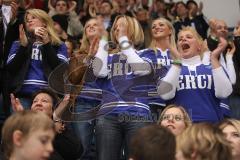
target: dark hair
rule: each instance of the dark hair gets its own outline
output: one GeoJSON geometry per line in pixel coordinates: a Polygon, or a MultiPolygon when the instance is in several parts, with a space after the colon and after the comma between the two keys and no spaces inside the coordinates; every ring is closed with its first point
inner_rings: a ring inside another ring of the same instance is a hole
{"type": "Polygon", "coordinates": [[[180,2],[176,2],[175,7],[176,5],[176,9],[179,4],[185,5],[184,6],[186,9],[187,7],[187,5],[182,1],[178,1],[180,2]]]}
{"type": "Polygon", "coordinates": [[[188,0],[186,4],[187,8],[189,4],[192,3],[197,6],[199,5],[193,0],[188,0]]]}
{"type": "Polygon", "coordinates": [[[135,160],[161,160],[159,159],[168,160],[175,160],[176,144],[175,136],[167,129],[158,125],[151,125],[146,127],[139,129],[133,137],[130,144],[130,157],[134,159],[135,160]]]}
{"type": "Polygon", "coordinates": [[[60,1],[64,1],[67,5],[68,9],[69,7],[69,5],[67,0],[56,0],[54,7],[56,7],[57,3],[60,1]]]}
{"type": "Polygon", "coordinates": [[[37,91],[33,93],[31,100],[33,102],[34,99],[38,94],[43,93],[47,94],[52,98],[53,104],[53,109],[55,105],[59,102],[59,98],[56,93],[54,93],[51,89],[47,88],[43,88],[41,89],[40,89],[37,91]]]}
{"type": "Polygon", "coordinates": [[[111,2],[107,0],[103,0],[101,4],[106,3],[108,3],[110,6],[112,10],[113,8],[113,6],[111,2]]]}

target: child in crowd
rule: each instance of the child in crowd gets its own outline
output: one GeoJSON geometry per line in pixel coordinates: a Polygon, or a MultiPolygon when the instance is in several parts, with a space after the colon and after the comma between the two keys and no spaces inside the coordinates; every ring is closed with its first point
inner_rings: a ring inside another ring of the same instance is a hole
{"type": "Polygon", "coordinates": [[[30,111],[22,111],[14,114],[7,119],[3,127],[2,132],[2,140],[4,151],[5,156],[7,160],[25,160],[29,159],[30,160],[48,159],[53,151],[53,147],[52,142],[54,138],[55,133],[55,129],[53,121],[45,114],[40,112],[30,111]]]}

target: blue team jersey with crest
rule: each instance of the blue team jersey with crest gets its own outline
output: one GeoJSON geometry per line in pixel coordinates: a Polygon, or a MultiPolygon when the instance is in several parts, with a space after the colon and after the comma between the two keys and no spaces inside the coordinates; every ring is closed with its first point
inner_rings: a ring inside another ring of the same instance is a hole
{"type": "Polygon", "coordinates": [[[192,70],[187,67],[189,66],[182,66],[182,68],[179,79],[179,83],[177,89],[176,94],[174,98],[171,102],[175,104],[183,106],[187,111],[194,122],[201,122],[205,121],[210,122],[216,122],[220,121],[223,117],[222,112],[220,106],[219,108],[220,100],[215,95],[213,78],[212,73],[212,69],[211,65],[204,65],[202,64],[198,66],[197,65],[195,70],[192,70]]]}
{"type": "MultiPolygon", "coordinates": [[[[27,74],[26,74],[23,85],[20,91],[20,93],[25,94],[31,94],[36,91],[40,89],[40,88],[44,88],[48,86],[48,83],[47,78],[44,74],[43,69],[42,59],[42,55],[40,50],[41,44],[34,43],[32,46],[32,49],[31,58],[27,74]]],[[[64,43],[62,43],[59,48],[57,54],[57,56],[61,61],[66,62],[68,61],[67,56],[67,49],[64,43]]],[[[12,46],[8,57],[7,63],[9,63],[13,60],[16,55],[17,52],[20,47],[20,45],[19,41],[15,41],[12,46]]]]}
{"type": "Polygon", "coordinates": [[[155,50],[150,48],[149,49],[145,49],[138,52],[140,53],[138,53],[141,58],[149,62],[152,66],[154,72],[154,76],[152,80],[155,84],[154,89],[153,91],[149,91],[149,96],[145,97],[141,97],[142,102],[143,101],[145,101],[146,104],[154,104],[162,106],[166,106],[166,102],[162,99],[160,97],[157,93],[157,91],[156,87],[158,79],[165,76],[169,67],[170,67],[171,63],[170,51],[168,49],[165,51],[163,51],[160,49],[159,48],[155,50]]]}

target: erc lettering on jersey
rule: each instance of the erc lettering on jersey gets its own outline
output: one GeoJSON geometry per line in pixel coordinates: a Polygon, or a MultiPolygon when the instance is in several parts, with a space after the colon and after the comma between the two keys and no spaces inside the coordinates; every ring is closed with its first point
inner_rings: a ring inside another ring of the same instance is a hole
{"type": "Polygon", "coordinates": [[[118,62],[120,63],[116,62],[118,63],[109,64],[108,67],[109,70],[111,70],[113,71],[109,73],[108,78],[110,78],[116,76],[128,75],[132,73],[132,70],[129,64],[127,63],[122,63],[118,62]]]}
{"type": "Polygon", "coordinates": [[[41,52],[39,48],[33,48],[32,51],[31,59],[35,60],[39,60],[42,61],[42,56],[41,52]]]}
{"type": "Polygon", "coordinates": [[[190,75],[180,75],[179,79],[179,83],[177,89],[177,90],[190,89],[211,89],[212,81],[212,76],[210,75],[196,75],[198,76],[190,75]]]}

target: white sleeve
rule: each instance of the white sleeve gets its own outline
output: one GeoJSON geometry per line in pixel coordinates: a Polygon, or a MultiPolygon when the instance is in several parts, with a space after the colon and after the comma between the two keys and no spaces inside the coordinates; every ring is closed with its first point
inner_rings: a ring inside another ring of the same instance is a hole
{"type": "Polygon", "coordinates": [[[202,63],[206,65],[209,65],[210,63],[210,56],[211,52],[209,51],[205,51],[203,54],[202,63]]]}
{"type": "Polygon", "coordinates": [[[215,96],[218,98],[226,98],[231,94],[233,89],[232,90],[232,85],[230,81],[224,71],[222,67],[219,67],[215,69],[212,69],[213,78],[215,90],[215,96]]]}
{"type": "Polygon", "coordinates": [[[134,74],[141,75],[146,75],[150,73],[151,71],[151,66],[148,62],[144,61],[141,57],[138,56],[132,44],[131,44],[126,36],[123,36],[119,38],[119,42],[121,49],[122,53],[126,56],[127,56],[127,62],[131,67],[134,73],[134,74]]]}
{"type": "Polygon", "coordinates": [[[93,62],[92,67],[93,65],[93,72],[96,77],[98,77],[102,78],[107,76],[109,72],[108,69],[107,65],[108,59],[108,53],[106,49],[106,47],[108,44],[109,43],[105,40],[101,39],[99,43],[99,47],[96,54],[94,59],[93,62]]]}
{"type": "Polygon", "coordinates": [[[230,80],[232,84],[235,84],[236,82],[236,74],[233,61],[232,59],[232,55],[226,55],[226,60],[227,72],[230,80]]]}
{"type": "Polygon", "coordinates": [[[171,99],[175,97],[176,90],[179,82],[179,75],[180,77],[181,68],[179,67],[180,66],[172,65],[170,69],[164,78],[162,78],[157,87],[157,91],[161,98],[165,100],[167,100],[171,99]],[[170,91],[166,93],[169,89],[170,89],[170,91]],[[169,88],[170,86],[171,88],[169,88]]]}

